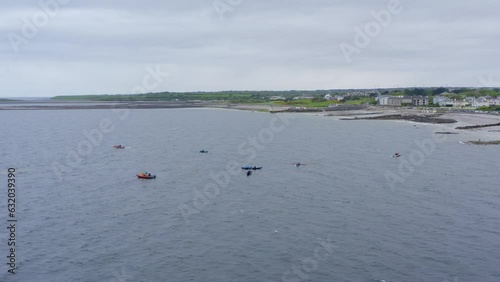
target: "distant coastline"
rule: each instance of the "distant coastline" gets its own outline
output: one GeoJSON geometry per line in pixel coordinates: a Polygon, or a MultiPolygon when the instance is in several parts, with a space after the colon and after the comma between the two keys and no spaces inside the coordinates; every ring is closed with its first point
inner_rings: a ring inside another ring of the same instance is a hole
{"type": "Polygon", "coordinates": [[[404,108],[387,107],[364,105],[341,106],[328,110],[316,108],[311,109],[301,108],[277,107],[273,105],[262,103],[236,103],[201,101],[148,101],[116,102],[82,101],[64,101],[44,100],[38,101],[27,100],[23,101],[0,101],[0,111],[31,110],[91,110],[130,109],[168,109],[197,108],[228,109],[260,112],[290,114],[311,114],[328,117],[339,120],[355,120],[360,121],[365,120],[404,121],[419,124],[431,124],[439,127],[438,130],[463,138],[460,142],[464,144],[480,145],[498,145],[500,138],[500,115],[459,111],[448,109],[439,112],[435,109],[422,108],[418,107],[404,108]]]}
{"type": "Polygon", "coordinates": [[[16,101],[0,102],[0,110],[70,110],[93,109],[111,109],[118,108],[141,109],[151,109],[174,108],[195,108],[206,107],[213,104],[200,102],[142,102],[138,101],[130,102],[110,102],[88,101],[62,101],[46,100],[44,101],[16,101]]]}

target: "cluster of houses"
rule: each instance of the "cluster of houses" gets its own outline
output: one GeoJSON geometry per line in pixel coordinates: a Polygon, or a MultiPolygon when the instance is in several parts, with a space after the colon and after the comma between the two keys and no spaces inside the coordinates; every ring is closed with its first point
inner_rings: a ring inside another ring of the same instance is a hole
{"type": "Polygon", "coordinates": [[[332,94],[328,94],[324,96],[325,101],[326,100],[337,101],[342,101],[344,100],[344,96],[338,95],[333,96],[332,94]]]}
{"type": "Polygon", "coordinates": [[[464,99],[454,99],[450,93],[445,92],[439,95],[433,97],[432,103],[430,102],[429,97],[423,96],[381,96],[376,98],[379,105],[386,106],[426,106],[430,104],[438,105],[441,107],[455,107],[459,108],[464,107],[472,107],[476,108],[481,107],[496,106],[500,106],[500,97],[494,98],[488,96],[476,98],[474,97],[468,97],[464,99]]]}
{"type": "MultiPolygon", "coordinates": [[[[299,96],[293,97],[293,100],[302,100],[313,99],[316,97],[304,95],[303,96],[299,96]]],[[[269,99],[269,100],[274,101],[283,101],[287,99],[286,97],[280,96],[271,96],[269,99]]]]}
{"type": "Polygon", "coordinates": [[[376,96],[380,96],[381,94],[379,90],[369,90],[361,91],[357,90],[355,91],[350,91],[346,92],[343,96],[345,97],[352,96],[365,97],[372,96],[374,93],[376,96]]]}
{"type": "MultiPolygon", "coordinates": [[[[375,94],[377,96],[381,95],[379,91],[377,90],[367,90],[365,91],[349,91],[340,95],[331,94],[327,94],[323,97],[325,100],[334,101],[342,101],[347,97],[353,96],[360,97],[365,97],[372,96],[375,94]]],[[[299,100],[312,99],[316,98],[314,96],[306,95],[301,95],[303,96],[299,96],[293,97],[293,100],[299,100]]],[[[282,100],[286,100],[286,97],[282,96],[272,96],[268,99],[272,101],[282,100]]]]}
{"type": "MultiPolygon", "coordinates": [[[[467,107],[472,107],[476,108],[481,107],[500,106],[500,95],[496,98],[487,96],[477,98],[473,97],[467,97],[463,99],[454,98],[457,94],[445,92],[435,96],[430,100],[429,96],[398,96],[380,95],[379,90],[371,90],[369,91],[356,91],[348,92],[342,95],[328,94],[324,95],[325,100],[341,102],[347,97],[352,96],[372,96],[376,95],[377,104],[383,106],[392,106],[396,107],[407,106],[412,106],[416,107],[421,106],[427,106],[431,104],[438,105],[441,107],[452,107],[456,108],[467,107]]],[[[315,99],[311,96],[303,95],[292,98],[295,100],[302,99],[315,99]]],[[[269,98],[272,100],[285,100],[285,97],[281,96],[274,96],[269,98]]]]}
{"type": "Polygon", "coordinates": [[[324,97],[325,100],[336,101],[342,101],[347,97],[367,97],[375,95],[375,96],[379,96],[382,94],[377,90],[369,90],[365,91],[349,91],[344,94],[340,95],[326,94],[324,97]]]}
{"type": "Polygon", "coordinates": [[[500,97],[494,98],[487,96],[477,98],[473,97],[467,97],[464,99],[456,99],[443,96],[450,93],[444,93],[434,97],[433,104],[437,104],[441,107],[475,107],[475,108],[479,107],[500,106],[500,97]]]}

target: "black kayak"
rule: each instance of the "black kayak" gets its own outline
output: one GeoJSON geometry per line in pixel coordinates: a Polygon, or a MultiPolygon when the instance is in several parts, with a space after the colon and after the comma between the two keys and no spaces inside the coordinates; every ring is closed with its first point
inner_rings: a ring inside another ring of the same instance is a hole
{"type": "Polygon", "coordinates": [[[241,167],[241,169],[246,170],[258,170],[262,169],[262,167],[248,166],[243,166],[245,167],[241,167]]]}

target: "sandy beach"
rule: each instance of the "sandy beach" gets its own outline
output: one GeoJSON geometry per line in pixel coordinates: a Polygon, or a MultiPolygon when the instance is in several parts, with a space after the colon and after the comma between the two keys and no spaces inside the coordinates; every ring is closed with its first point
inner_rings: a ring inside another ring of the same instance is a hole
{"type": "Polygon", "coordinates": [[[500,122],[500,116],[496,115],[469,113],[453,113],[444,115],[441,117],[457,120],[457,123],[453,124],[449,124],[435,125],[439,131],[446,131],[451,132],[458,133],[460,137],[463,141],[475,141],[479,140],[484,141],[493,141],[500,140],[500,126],[489,127],[470,129],[455,129],[458,127],[476,125],[480,125],[495,124],[500,122]]]}
{"type": "MultiPolygon", "coordinates": [[[[485,114],[479,113],[467,113],[456,112],[452,113],[436,114],[437,118],[448,120],[455,120],[455,123],[450,123],[418,122],[401,119],[390,119],[390,121],[412,123],[416,128],[426,126],[432,126],[435,132],[450,134],[450,138],[458,142],[479,141],[496,141],[500,140],[500,126],[496,126],[480,128],[466,129],[457,129],[457,127],[495,124],[500,123],[500,115],[485,114]]],[[[327,116],[338,120],[347,119],[357,119],[351,122],[357,122],[372,118],[379,118],[385,116],[398,115],[414,117],[429,116],[428,114],[423,114],[420,109],[416,108],[411,109],[399,108],[387,108],[371,107],[366,110],[328,112],[327,116]]]]}

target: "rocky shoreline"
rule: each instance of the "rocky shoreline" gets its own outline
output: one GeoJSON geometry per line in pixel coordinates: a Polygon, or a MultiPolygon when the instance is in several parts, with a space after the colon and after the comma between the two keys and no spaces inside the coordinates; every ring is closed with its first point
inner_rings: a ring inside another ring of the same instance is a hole
{"type": "Polygon", "coordinates": [[[457,121],[453,119],[448,119],[440,118],[440,115],[409,115],[395,114],[390,115],[386,115],[371,117],[366,117],[358,118],[360,117],[350,118],[343,118],[340,120],[400,120],[424,123],[439,124],[456,123],[457,121]]]}
{"type": "Polygon", "coordinates": [[[492,141],[482,141],[478,140],[480,141],[469,141],[465,142],[465,144],[474,145],[500,145],[500,140],[492,141]]]}
{"type": "Polygon", "coordinates": [[[495,123],[497,124],[492,124],[478,125],[468,126],[456,127],[456,129],[473,129],[482,128],[491,127],[500,126],[500,123],[495,123]]]}
{"type": "Polygon", "coordinates": [[[271,110],[268,112],[273,113],[314,113],[321,112],[325,111],[321,108],[287,108],[289,109],[279,110],[271,110]]]}

